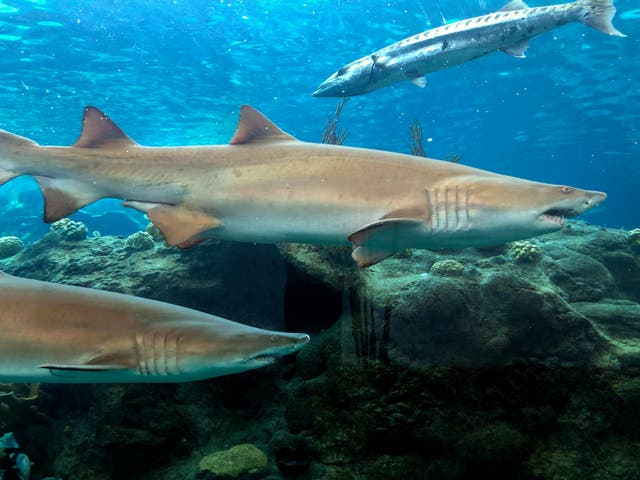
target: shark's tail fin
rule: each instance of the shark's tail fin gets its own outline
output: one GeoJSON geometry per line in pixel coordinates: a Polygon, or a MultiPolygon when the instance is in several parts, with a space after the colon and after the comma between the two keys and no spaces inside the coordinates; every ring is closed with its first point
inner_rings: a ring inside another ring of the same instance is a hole
{"type": "Polygon", "coordinates": [[[0,129],[0,185],[1,185],[22,174],[16,168],[19,161],[19,152],[24,149],[28,149],[37,146],[36,143],[28,139],[0,129]]]}
{"type": "Polygon", "coordinates": [[[34,154],[33,149],[40,147],[36,142],[0,129],[0,185],[22,175],[33,175],[39,186],[45,201],[44,221],[50,223],[70,215],[80,208],[101,198],[102,194],[94,185],[71,178],[60,177],[50,178],[46,170],[27,165],[34,154]]]}
{"type": "Polygon", "coordinates": [[[614,27],[612,23],[616,10],[612,0],[578,0],[578,3],[582,8],[579,15],[579,21],[605,34],[621,37],[626,36],[614,27]]]}

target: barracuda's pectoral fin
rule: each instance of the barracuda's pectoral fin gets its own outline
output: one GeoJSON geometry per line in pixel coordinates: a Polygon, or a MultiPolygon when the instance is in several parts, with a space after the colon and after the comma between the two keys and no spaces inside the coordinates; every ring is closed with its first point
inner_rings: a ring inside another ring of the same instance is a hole
{"type": "Polygon", "coordinates": [[[286,141],[298,141],[294,137],[286,133],[278,127],[265,116],[254,108],[248,105],[243,105],[240,110],[240,117],[238,126],[234,135],[229,143],[232,145],[236,145],[254,143],[262,143],[286,141]]]}
{"type": "Polygon", "coordinates": [[[518,58],[526,58],[525,53],[529,46],[529,40],[524,40],[524,41],[505,47],[501,48],[502,51],[508,54],[518,58]]]}
{"type": "Polygon", "coordinates": [[[415,233],[415,230],[422,226],[423,221],[409,218],[387,218],[372,223],[365,226],[353,233],[347,237],[353,246],[352,257],[357,263],[359,267],[364,268],[375,264],[401,251],[408,243],[407,238],[415,233]]]}
{"type": "Polygon", "coordinates": [[[205,231],[219,227],[223,223],[215,217],[194,209],[185,207],[154,203],[131,201],[125,201],[123,205],[146,213],[149,219],[163,234],[168,245],[183,248],[188,248],[204,240],[198,237],[205,231]]]}
{"type": "Polygon", "coordinates": [[[426,76],[422,75],[413,74],[407,73],[406,76],[407,80],[411,82],[414,85],[420,88],[425,88],[427,81],[426,76]]]}

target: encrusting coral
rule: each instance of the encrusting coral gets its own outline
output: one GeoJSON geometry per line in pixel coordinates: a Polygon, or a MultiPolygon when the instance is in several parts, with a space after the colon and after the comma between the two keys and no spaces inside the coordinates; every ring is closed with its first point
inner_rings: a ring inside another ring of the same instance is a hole
{"type": "Polygon", "coordinates": [[[13,236],[0,237],[0,259],[8,258],[20,252],[24,248],[23,244],[19,237],[13,236]]]}
{"type": "Polygon", "coordinates": [[[50,228],[50,232],[59,239],[65,241],[81,241],[87,238],[88,229],[83,223],[74,221],[68,218],[65,218],[53,223],[50,228]]]}
{"type": "Polygon", "coordinates": [[[514,242],[510,252],[511,257],[515,259],[517,262],[526,263],[533,263],[539,260],[542,255],[542,251],[538,245],[529,241],[524,241],[514,242]]]}

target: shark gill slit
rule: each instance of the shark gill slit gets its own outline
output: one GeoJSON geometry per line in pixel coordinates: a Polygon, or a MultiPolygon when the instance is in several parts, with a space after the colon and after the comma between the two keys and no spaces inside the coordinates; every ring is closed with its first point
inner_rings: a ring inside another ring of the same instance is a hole
{"type": "Polygon", "coordinates": [[[449,209],[449,187],[445,184],[444,191],[444,232],[448,231],[449,227],[449,218],[450,214],[449,209]]]}
{"type": "Polygon", "coordinates": [[[454,228],[456,231],[459,230],[460,226],[460,218],[459,211],[460,207],[459,196],[459,185],[456,185],[455,192],[455,203],[454,207],[455,215],[455,224],[454,228]]]}
{"type": "Polygon", "coordinates": [[[155,332],[152,335],[151,342],[152,348],[150,353],[151,353],[153,360],[153,371],[154,375],[158,375],[158,361],[157,357],[159,348],[156,347],[156,340],[157,336],[155,332]]]}
{"type": "Polygon", "coordinates": [[[469,229],[471,228],[471,224],[469,208],[470,202],[470,190],[468,186],[465,190],[465,229],[469,229]]]}
{"type": "Polygon", "coordinates": [[[426,203],[425,223],[427,223],[432,229],[432,207],[431,202],[430,193],[429,189],[425,189],[426,203]]]}
{"type": "Polygon", "coordinates": [[[439,231],[440,227],[440,212],[439,189],[437,186],[435,189],[434,187],[434,191],[435,219],[435,227],[436,231],[439,231]]]}
{"type": "Polygon", "coordinates": [[[134,338],[136,357],[136,362],[138,366],[138,372],[142,375],[147,374],[146,367],[144,360],[144,354],[143,350],[144,348],[143,339],[144,337],[136,333],[134,338]]]}

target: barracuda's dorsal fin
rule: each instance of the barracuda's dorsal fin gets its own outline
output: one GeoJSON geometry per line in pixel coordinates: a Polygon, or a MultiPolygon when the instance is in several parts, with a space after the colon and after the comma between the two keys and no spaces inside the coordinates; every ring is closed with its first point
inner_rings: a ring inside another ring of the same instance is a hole
{"type": "Polygon", "coordinates": [[[530,7],[523,1],[521,0],[512,0],[512,1],[508,3],[500,9],[497,11],[508,11],[526,9],[530,7]]]}
{"type": "Polygon", "coordinates": [[[239,124],[235,133],[229,143],[233,145],[253,143],[259,142],[262,143],[278,141],[298,141],[294,137],[284,132],[260,112],[248,105],[242,105],[240,112],[240,117],[239,124]]]}
{"type": "Polygon", "coordinates": [[[123,132],[108,116],[98,109],[89,105],[84,111],[81,134],[77,141],[73,144],[73,147],[84,148],[124,148],[138,145],[134,141],[123,132]]]}

